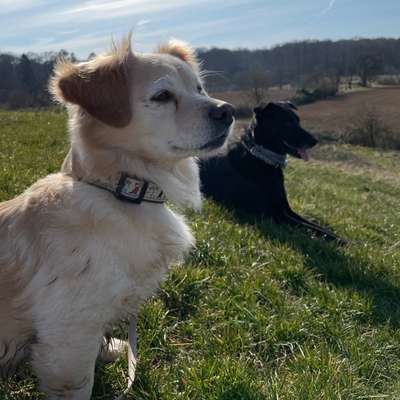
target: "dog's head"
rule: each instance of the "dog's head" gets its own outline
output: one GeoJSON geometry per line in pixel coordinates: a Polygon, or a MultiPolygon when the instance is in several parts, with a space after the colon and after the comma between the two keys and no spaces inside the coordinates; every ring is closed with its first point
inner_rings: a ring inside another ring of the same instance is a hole
{"type": "Polygon", "coordinates": [[[66,103],[73,116],[72,125],[77,120],[80,128],[84,128],[93,143],[97,146],[136,155],[151,160],[177,160],[191,156],[207,154],[223,145],[233,126],[234,120],[234,108],[228,103],[209,97],[204,89],[199,65],[193,49],[183,42],[173,41],[158,48],[154,53],[144,54],[132,52],[129,38],[107,54],[98,56],[89,61],[75,64],[63,61],[59,62],[55,69],[55,74],[50,83],[50,90],[58,101],[66,103]]]}
{"type": "Polygon", "coordinates": [[[301,158],[307,161],[308,159],[307,149],[311,148],[318,143],[317,139],[300,126],[300,120],[298,116],[294,111],[296,108],[291,102],[271,102],[266,105],[262,104],[254,109],[255,116],[253,122],[253,130],[256,143],[279,154],[289,154],[297,158],[301,158]]]}

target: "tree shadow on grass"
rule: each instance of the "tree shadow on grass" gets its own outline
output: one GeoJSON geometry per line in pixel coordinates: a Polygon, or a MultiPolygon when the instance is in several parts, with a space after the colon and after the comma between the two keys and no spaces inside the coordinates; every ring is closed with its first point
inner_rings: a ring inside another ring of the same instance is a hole
{"type": "MultiPolygon", "coordinates": [[[[337,287],[350,288],[369,298],[372,305],[372,312],[368,317],[376,324],[388,323],[394,328],[400,328],[400,288],[392,283],[390,274],[381,263],[379,259],[368,258],[368,254],[364,257],[355,257],[347,253],[345,248],[334,242],[327,242],[322,239],[313,237],[306,230],[293,228],[285,225],[278,225],[269,220],[264,220],[244,213],[233,211],[231,215],[236,223],[253,225],[268,240],[284,243],[304,255],[304,267],[317,271],[330,283],[337,287]]],[[[353,244],[352,246],[358,246],[361,244],[353,244]]]]}

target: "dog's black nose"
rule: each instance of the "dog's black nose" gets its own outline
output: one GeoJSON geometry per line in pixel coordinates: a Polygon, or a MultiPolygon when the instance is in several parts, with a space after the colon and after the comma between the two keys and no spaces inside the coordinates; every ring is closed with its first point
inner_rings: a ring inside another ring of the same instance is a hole
{"type": "Polygon", "coordinates": [[[227,103],[223,103],[223,104],[211,106],[208,113],[209,117],[214,120],[222,123],[228,126],[232,124],[235,113],[235,109],[234,108],[231,104],[227,103]]]}

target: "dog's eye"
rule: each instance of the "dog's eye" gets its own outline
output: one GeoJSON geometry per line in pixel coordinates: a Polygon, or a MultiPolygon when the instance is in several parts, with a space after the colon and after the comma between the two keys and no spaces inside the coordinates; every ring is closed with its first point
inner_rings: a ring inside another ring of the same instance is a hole
{"type": "Polygon", "coordinates": [[[166,90],[162,90],[151,97],[152,102],[153,101],[160,102],[168,102],[172,100],[173,100],[173,95],[170,91],[166,90]]]}
{"type": "Polygon", "coordinates": [[[198,93],[203,94],[204,92],[203,88],[201,87],[203,86],[198,85],[197,87],[198,93]]]}

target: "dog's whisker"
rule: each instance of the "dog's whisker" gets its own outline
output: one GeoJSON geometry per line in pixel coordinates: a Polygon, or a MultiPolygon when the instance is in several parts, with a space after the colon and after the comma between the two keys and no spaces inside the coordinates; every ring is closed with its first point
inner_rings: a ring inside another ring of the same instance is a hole
{"type": "Polygon", "coordinates": [[[218,76],[219,77],[226,80],[228,79],[223,71],[215,71],[205,70],[200,72],[200,75],[202,79],[206,79],[208,77],[218,76]]]}

